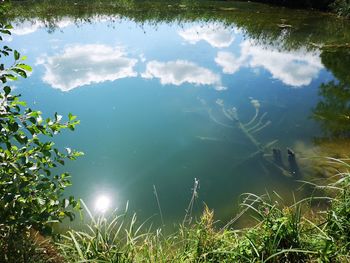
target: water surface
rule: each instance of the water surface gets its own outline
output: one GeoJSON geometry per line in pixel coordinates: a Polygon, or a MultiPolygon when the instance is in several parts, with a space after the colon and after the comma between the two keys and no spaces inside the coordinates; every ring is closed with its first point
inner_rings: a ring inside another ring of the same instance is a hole
{"type": "Polygon", "coordinates": [[[143,220],[154,215],[154,220],[159,220],[159,212],[154,192],[155,185],[165,221],[172,224],[182,218],[192,194],[191,189],[196,178],[200,181],[199,198],[195,206],[200,210],[203,202],[215,210],[218,219],[226,220],[233,216],[240,194],[247,192],[262,193],[275,190],[283,194],[287,200],[298,186],[293,176],[283,173],[272,165],[272,148],[281,148],[285,171],[289,172],[286,148],[296,151],[302,179],[310,175],[307,159],[317,147],[315,137],[349,134],[348,122],[330,120],[331,124],[325,122],[334,108],[324,97],[341,89],[345,91],[345,99],[336,101],[348,107],[348,76],[345,70],[349,56],[348,49],[320,47],[345,42],[350,28],[348,22],[320,13],[283,9],[247,3],[218,3],[211,0],[210,7],[201,14],[193,15],[195,7],[183,4],[171,11],[175,4],[164,5],[164,14],[148,8],[142,17],[142,7],[127,7],[118,12],[102,5],[94,12],[87,8],[95,2],[56,13],[54,4],[50,13],[45,13],[45,6],[39,5],[37,16],[32,14],[13,15],[12,21],[15,25],[12,37],[4,40],[29,58],[28,64],[33,65],[33,72],[29,78],[15,84],[16,90],[30,106],[47,114],[58,112],[64,116],[70,112],[78,116],[81,123],[74,133],[65,133],[57,139],[57,146],[74,148],[84,152],[85,156],[63,168],[73,175],[73,186],[68,192],[83,200],[94,210],[99,197],[106,196],[111,202],[111,207],[123,207],[127,201],[143,220]],[[263,148],[264,156],[256,157],[257,143],[262,147],[273,141],[277,141],[271,147],[263,148]],[[249,123],[257,112],[257,119],[246,127],[254,141],[238,125],[249,123]],[[320,118],[315,122],[315,111],[320,118]]]}

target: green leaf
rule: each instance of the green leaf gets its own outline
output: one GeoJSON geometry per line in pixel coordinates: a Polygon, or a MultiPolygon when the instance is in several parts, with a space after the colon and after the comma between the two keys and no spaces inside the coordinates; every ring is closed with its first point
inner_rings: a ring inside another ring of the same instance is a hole
{"type": "Polygon", "coordinates": [[[4,76],[8,79],[12,81],[16,81],[18,78],[15,76],[11,74],[5,74],[4,76]]]}
{"type": "Polygon", "coordinates": [[[4,90],[5,94],[6,95],[10,94],[11,90],[12,89],[8,86],[5,86],[3,90],[4,90]]]}
{"type": "Polygon", "coordinates": [[[16,67],[17,67],[30,72],[32,71],[32,69],[29,65],[23,64],[17,64],[16,67]]]}
{"type": "Polygon", "coordinates": [[[9,122],[9,127],[12,132],[16,132],[19,128],[19,127],[18,123],[14,122],[16,123],[12,123],[10,124],[9,122]]]}
{"type": "Polygon", "coordinates": [[[69,121],[73,121],[78,117],[70,113],[68,115],[69,121]]]}
{"type": "Polygon", "coordinates": [[[12,68],[12,71],[16,73],[24,78],[27,78],[27,74],[26,71],[23,70],[18,68],[12,68]]]}
{"type": "Polygon", "coordinates": [[[44,205],[45,204],[45,200],[42,198],[38,197],[37,200],[40,205],[44,205]]]}
{"type": "Polygon", "coordinates": [[[14,58],[15,60],[19,60],[20,56],[20,53],[19,52],[15,50],[14,53],[14,58]]]}
{"type": "Polygon", "coordinates": [[[0,32],[4,34],[11,35],[11,32],[10,31],[6,29],[4,30],[5,29],[0,29],[0,32]]]}

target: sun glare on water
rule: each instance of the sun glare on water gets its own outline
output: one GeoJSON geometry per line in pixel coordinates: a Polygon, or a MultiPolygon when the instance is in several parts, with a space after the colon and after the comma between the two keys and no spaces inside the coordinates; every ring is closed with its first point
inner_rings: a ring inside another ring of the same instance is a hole
{"type": "Polygon", "coordinates": [[[104,195],[100,195],[102,196],[98,196],[95,202],[95,210],[98,212],[104,213],[105,212],[109,209],[111,205],[111,201],[110,198],[104,195]]]}

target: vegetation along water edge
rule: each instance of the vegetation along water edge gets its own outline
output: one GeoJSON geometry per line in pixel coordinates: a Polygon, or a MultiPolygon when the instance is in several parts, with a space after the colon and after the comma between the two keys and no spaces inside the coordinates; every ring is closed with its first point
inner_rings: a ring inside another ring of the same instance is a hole
{"type": "MultiPolygon", "coordinates": [[[[301,187],[307,187],[312,190],[311,196],[287,205],[276,191],[260,196],[250,193],[241,194],[240,212],[222,226],[214,220],[214,212],[203,203],[203,214],[197,219],[191,212],[199,194],[198,181],[194,182],[191,198],[183,219],[171,233],[166,233],[163,226],[154,226],[151,221],[139,222],[136,215],[126,207],[107,216],[94,216],[84,202],[64,195],[66,188],[71,185],[69,173],[55,174],[55,167],[64,166],[66,161],[74,160],[84,153],[68,148],[58,150],[53,142],[53,138],[66,130],[74,131],[79,122],[76,116],[69,114],[66,119],[57,113],[49,119],[41,112],[28,108],[11,86],[19,78],[29,77],[32,68],[25,63],[26,57],[9,47],[1,45],[0,54],[0,79],[1,83],[0,106],[0,262],[146,262],[350,262],[350,159],[329,157],[324,160],[333,176],[316,182],[300,181],[301,187]],[[55,231],[55,225],[66,220],[79,220],[78,214],[83,211],[88,217],[81,220],[83,225],[80,229],[71,229],[60,232],[55,231]],[[248,223],[243,229],[234,227],[236,221],[245,217],[248,223]]],[[[340,90],[348,90],[346,71],[329,62],[336,73],[341,76],[340,83],[331,82],[323,85],[320,91],[326,98],[332,86],[340,86],[340,90]]],[[[319,115],[333,104],[326,99],[313,110],[319,115]]],[[[345,122],[342,130],[330,128],[330,132],[342,136],[348,136],[348,122],[345,122]]],[[[1,23],[0,30],[1,35],[11,35],[12,26],[7,23],[1,23]]],[[[334,1],[345,10],[349,5],[348,1],[334,1]]],[[[329,50],[325,47],[322,57],[325,62],[331,60],[327,56],[329,50]]],[[[312,8],[315,1],[302,1],[312,8]]],[[[343,47],[336,52],[349,52],[343,47]]],[[[326,3],[328,8],[330,1],[317,1],[326,3]]],[[[159,204],[159,217],[162,209],[159,204]]],[[[299,44],[297,40],[290,43],[299,44]]]]}

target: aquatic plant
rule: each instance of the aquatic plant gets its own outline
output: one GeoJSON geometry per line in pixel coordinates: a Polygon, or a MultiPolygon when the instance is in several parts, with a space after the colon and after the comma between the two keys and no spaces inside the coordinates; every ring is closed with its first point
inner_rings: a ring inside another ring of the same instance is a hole
{"type": "Polygon", "coordinates": [[[221,126],[232,129],[238,129],[246,137],[248,141],[256,150],[236,166],[244,166],[249,161],[255,161],[264,167],[264,170],[270,171],[270,174],[278,174],[289,177],[293,176],[296,177],[300,177],[301,173],[296,160],[295,153],[290,149],[287,150],[289,167],[285,166],[282,160],[282,156],[281,151],[277,148],[272,147],[279,141],[274,140],[265,144],[260,142],[255,135],[271,124],[271,120],[266,120],[267,112],[260,113],[261,105],[258,99],[250,98],[250,102],[254,110],[254,114],[251,119],[244,123],[240,118],[236,107],[226,107],[223,100],[217,98],[216,103],[219,107],[222,116],[224,116],[228,122],[219,120],[216,116],[212,107],[203,99],[199,98],[200,101],[205,108],[211,120],[221,126]],[[271,152],[273,153],[272,158],[271,157],[271,152]]]}
{"type": "MultiPolygon", "coordinates": [[[[278,141],[274,141],[266,145],[262,145],[262,144],[258,142],[254,135],[256,133],[262,130],[266,127],[271,124],[271,121],[263,121],[267,114],[266,112],[259,116],[260,112],[260,102],[252,97],[250,101],[255,110],[255,114],[247,123],[243,123],[238,116],[237,110],[235,107],[231,108],[225,108],[224,102],[221,100],[217,100],[216,102],[220,107],[224,116],[228,118],[231,121],[235,123],[235,124],[256,148],[258,153],[264,152],[264,149],[269,147],[278,141]]],[[[214,116],[210,114],[211,119],[217,122],[214,116]]]]}

